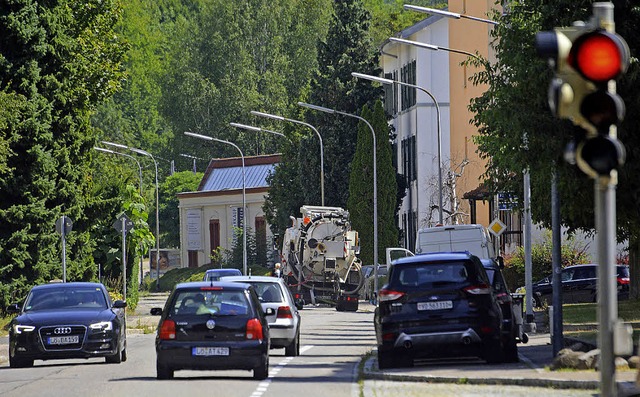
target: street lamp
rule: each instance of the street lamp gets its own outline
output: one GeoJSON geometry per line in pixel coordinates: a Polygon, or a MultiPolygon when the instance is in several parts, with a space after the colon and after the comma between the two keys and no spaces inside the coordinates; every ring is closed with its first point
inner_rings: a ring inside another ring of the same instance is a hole
{"type": "Polygon", "coordinates": [[[232,122],[230,122],[229,125],[234,127],[248,130],[256,132],[267,132],[276,135],[284,137],[286,137],[286,135],[280,132],[270,130],[258,127],[243,124],[232,122]]]}
{"type": "Polygon", "coordinates": [[[428,95],[433,101],[435,105],[437,116],[437,131],[438,151],[437,155],[438,163],[438,177],[439,199],[439,223],[444,225],[443,218],[443,193],[442,170],[442,163],[441,159],[442,155],[440,111],[438,102],[435,98],[429,91],[422,87],[415,85],[395,80],[383,78],[355,72],[351,72],[352,76],[384,84],[396,84],[419,89],[428,95]]]}
{"type": "MultiPolygon", "coordinates": [[[[136,162],[139,168],[139,173],[140,185],[139,189],[141,197],[142,195],[142,188],[143,184],[142,173],[142,168],[140,164],[136,158],[132,156],[122,153],[103,148],[98,147],[94,147],[94,149],[101,152],[106,153],[123,156],[131,159],[136,162]]],[[[143,261],[142,242],[141,244],[140,270],[140,282],[142,282],[144,276],[143,269],[143,261]]],[[[126,279],[125,281],[125,288],[126,286],[126,279]]],[[[126,295],[125,298],[126,300],[126,295]]]]}
{"type": "Polygon", "coordinates": [[[310,124],[302,121],[291,119],[276,115],[255,111],[251,111],[252,115],[269,118],[281,121],[285,121],[303,125],[309,127],[315,132],[319,139],[320,145],[320,157],[321,163],[320,167],[321,191],[321,201],[323,207],[325,205],[324,194],[324,166],[323,143],[322,138],[320,134],[317,129],[310,124]]]}
{"type": "Polygon", "coordinates": [[[452,52],[469,56],[481,61],[482,61],[482,58],[475,54],[462,50],[454,49],[446,47],[425,43],[418,42],[400,38],[390,37],[389,40],[391,42],[401,43],[435,51],[442,50],[452,52]]]}
{"type": "Polygon", "coordinates": [[[373,250],[374,254],[374,289],[377,294],[378,288],[378,222],[377,199],[377,153],[376,136],[375,131],[371,125],[367,120],[360,116],[320,106],[302,102],[298,102],[298,105],[306,108],[331,114],[337,114],[358,119],[364,122],[368,126],[371,131],[373,140],[373,216],[374,238],[373,242],[374,248],[373,250]]]}
{"type": "Polygon", "coordinates": [[[193,161],[193,172],[194,174],[197,172],[196,165],[196,160],[208,161],[205,159],[190,155],[181,153],[180,156],[192,159],[193,161]]]}
{"type": "Polygon", "coordinates": [[[245,178],[245,161],[243,153],[239,147],[235,144],[229,141],[190,132],[186,131],[184,134],[192,137],[209,141],[213,141],[230,145],[236,148],[239,152],[241,157],[242,163],[242,197],[243,229],[243,271],[244,275],[248,275],[247,268],[247,258],[246,227],[246,214],[247,210],[246,205],[246,194],[245,187],[246,183],[245,178]]]}
{"type": "Polygon", "coordinates": [[[495,25],[500,24],[497,22],[492,20],[475,17],[443,10],[424,7],[412,5],[405,4],[404,7],[405,9],[419,12],[435,14],[455,19],[459,19],[463,18],[495,25]]]}
{"type": "Polygon", "coordinates": [[[158,173],[158,165],[153,155],[141,149],[133,148],[127,146],[122,144],[112,143],[113,142],[102,141],[102,143],[106,145],[128,150],[142,155],[150,157],[154,163],[155,169],[156,200],[156,277],[156,289],[159,290],[160,264],[160,253],[159,242],[160,238],[159,223],[159,196],[158,173]]]}

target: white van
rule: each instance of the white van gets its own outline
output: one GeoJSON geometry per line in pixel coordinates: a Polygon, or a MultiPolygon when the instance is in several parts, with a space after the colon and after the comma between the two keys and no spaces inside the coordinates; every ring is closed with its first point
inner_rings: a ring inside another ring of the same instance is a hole
{"type": "Polygon", "coordinates": [[[425,228],[419,230],[417,236],[415,249],[417,254],[435,252],[444,252],[467,251],[476,256],[482,259],[495,259],[494,249],[487,229],[483,226],[479,224],[465,224],[461,225],[454,225],[440,226],[425,228]]]}

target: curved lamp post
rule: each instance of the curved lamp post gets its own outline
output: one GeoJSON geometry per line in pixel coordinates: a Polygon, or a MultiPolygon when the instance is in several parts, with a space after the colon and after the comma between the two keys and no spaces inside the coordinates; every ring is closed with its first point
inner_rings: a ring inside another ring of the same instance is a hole
{"type": "Polygon", "coordinates": [[[298,105],[306,108],[331,114],[337,114],[358,119],[358,120],[362,121],[368,126],[371,131],[373,140],[373,215],[374,239],[373,243],[374,247],[373,249],[374,255],[374,289],[377,295],[378,287],[378,222],[377,199],[377,153],[376,136],[375,131],[371,125],[367,120],[360,116],[320,106],[302,102],[298,102],[298,105]]]}
{"type": "Polygon", "coordinates": [[[258,127],[243,124],[232,122],[230,122],[229,125],[234,127],[248,130],[256,132],[267,132],[276,135],[284,137],[286,137],[286,135],[280,132],[270,130],[258,127]]]}
{"type": "Polygon", "coordinates": [[[496,21],[470,16],[462,14],[443,10],[405,4],[404,7],[405,9],[419,12],[435,14],[455,19],[459,19],[463,18],[495,25],[500,24],[496,21]]]}
{"type": "Polygon", "coordinates": [[[276,115],[255,111],[251,111],[252,115],[269,118],[281,121],[285,121],[303,125],[309,127],[315,132],[319,139],[320,145],[320,157],[321,163],[320,167],[321,191],[321,205],[324,206],[325,205],[324,194],[324,166],[323,143],[322,138],[320,134],[317,129],[310,124],[302,121],[291,119],[276,115]]]}
{"type": "Polygon", "coordinates": [[[242,194],[243,222],[243,271],[244,275],[248,275],[247,268],[247,258],[246,227],[247,222],[246,221],[247,216],[246,215],[247,210],[246,205],[245,177],[245,162],[243,153],[239,147],[235,144],[229,141],[190,132],[186,131],[184,134],[192,137],[209,141],[213,141],[230,145],[236,148],[239,152],[241,157],[242,163],[242,194]]]}
{"type": "Polygon", "coordinates": [[[438,177],[439,199],[439,223],[444,225],[443,218],[443,193],[442,170],[442,163],[441,159],[442,155],[441,133],[440,112],[439,105],[436,99],[429,91],[422,87],[415,85],[395,80],[378,77],[360,73],[352,72],[352,76],[384,84],[396,84],[419,89],[428,95],[433,101],[435,105],[437,116],[437,133],[438,151],[437,155],[438,161],[438,177]]]}
{"type": "Polygon", "coordinates": [[[160,253],[159,242],[160,238],[159,225],[159,196],[158,173],[158,165],[153,155],[141,149],[133,148],[127,146],[122,144],[113,143],[113,142],[102,141],[102,143],[106,145],[128,150],[151,158],[154,163],[155,169],[156,200],[156,289],[159,289],[160,265],[159,258],[160,260],[160,253]]]}

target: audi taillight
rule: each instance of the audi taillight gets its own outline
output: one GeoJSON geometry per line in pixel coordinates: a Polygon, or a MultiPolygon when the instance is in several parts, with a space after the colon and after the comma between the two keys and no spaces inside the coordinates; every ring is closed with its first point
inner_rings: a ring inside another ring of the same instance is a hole
{"type": "Polygon", "coordinates": [[[251,318],[253,319],[248,320],[246,326],[246,336],[245,334],[247,340],[257,340],[262,341],[264,337],[263,332],[263,328],[260,320],[256,318],[251,318]]]}
{"type": "Polygon", "coordinates": [[[172,340],[176,338],[176,330],[175,323],[173,320],[169,319],[165,319],[162,323],[160,328],[159,337],[162,340],[172,340]]]}
{"type": "Polygon", "coordinates": [[[277,312],[277,318],[289,319],[293,318],[291,310],[292,309],[288,306],[279,306],[277,312]]]}
{"type": "Polygon", "coordinates": [[[490,294],[491,292],[491,288],[488,284],[480,283],[482,284],[472,285],[464,288],[463,290],[467,293],[473,295],[481,295],[490,294]]]}
{"type": "Polygon", "coordinates": [[[393,301],[401,298],[406,294],[403,292],[386,289],[382,289],[379,291],[378,298],[380,302],[390,301],[393,301]]]}

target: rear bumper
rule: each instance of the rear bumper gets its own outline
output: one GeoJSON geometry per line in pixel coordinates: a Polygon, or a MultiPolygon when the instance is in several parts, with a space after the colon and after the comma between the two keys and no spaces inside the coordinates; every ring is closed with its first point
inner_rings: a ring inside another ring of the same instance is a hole
{"type": "Polygon", "coordinates": [[[444,344],[449,345],[459,344],[466,345],[483,342],[478,334],[471,328],[464,330],[445,332],[437,332],[413,334],[400,333],[393,344],[394,349],[395,348],[405,347],[403,348],[421,347],[444,344]]]}
{"type": "Polygon", "coordinates": [[[188,342],[162,341],[156,344],[157,359],[158,363],[174,370],[184,369],[203,370],[237,369],[250,370],[260,366],[268,357],[268,350],[269,344],[264,342],[251,341],[225,344],[217,343],[215,344],[203,342],[188,342]],[[229,356],[194,356],[192,353],[192,347],[229,347],[229,356]]]}

